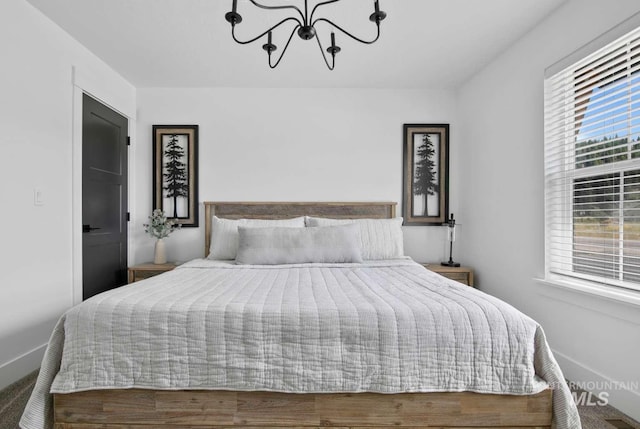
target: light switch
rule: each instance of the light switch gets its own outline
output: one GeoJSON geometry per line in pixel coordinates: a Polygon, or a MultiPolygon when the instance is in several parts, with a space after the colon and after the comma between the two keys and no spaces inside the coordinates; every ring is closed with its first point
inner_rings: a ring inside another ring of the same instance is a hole
{"type": "Polygon", "coordinates": [[[44,194],[42,189],[40,188],[34,188],[34,205],[36,206],[40,206],[44,205],[44,194]]]}

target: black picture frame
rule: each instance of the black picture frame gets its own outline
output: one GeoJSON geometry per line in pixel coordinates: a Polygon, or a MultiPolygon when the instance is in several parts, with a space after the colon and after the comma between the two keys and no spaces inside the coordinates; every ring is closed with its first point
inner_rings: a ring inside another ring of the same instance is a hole
{"type": "Polygon", "coordinates": [[[198,180],[198,125],[153,125],[153,209],[162,209],[169,218],[184,227],[198,227],[199,223],[198,180]]]}
{"type": "Polygon", "coordinates": [[[402,212],[405,225],[441,225],[447,221],[449,204],[449,124],[404,124],[403,129],[403,193],[402,212]]]}

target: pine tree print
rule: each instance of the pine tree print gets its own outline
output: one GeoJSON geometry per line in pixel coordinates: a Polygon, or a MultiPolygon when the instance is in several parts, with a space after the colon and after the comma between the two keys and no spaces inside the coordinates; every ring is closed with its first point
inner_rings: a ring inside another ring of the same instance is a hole
{"type": "Polygon", "coordinates": [[[428,134],[424,134],[422,144],[417,151],[417,156],[419,160],[416,163],[413,192],[416,196],[423,195],[423,216],[428,216],[428,196],[433,195],[438,190],[434,156],[435,150],[428,134]]]}
{"type": "Polygon", "coordinates": [[[171,135],[164,155],[167,160],[165,164],[165,173],[163,174],[165,181],[165,185],[163,189],[167,192],[165,196],[173,199],[173,217],[178,219],[177,202],[178,198],[184,197],[188,197],[188,185],[186,169],[186,165],[182,160],[185,155],[184,150],[178,143],[178,135],[171,135]]]}

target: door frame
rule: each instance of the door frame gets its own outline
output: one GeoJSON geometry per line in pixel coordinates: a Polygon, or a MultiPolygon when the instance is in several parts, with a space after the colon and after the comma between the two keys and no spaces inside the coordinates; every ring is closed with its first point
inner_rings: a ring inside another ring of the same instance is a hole
{"type": "MultiPolygon", "coordinates": [[[[134,146],[136,126],[135,122],[136,116],[135,88],[124,81],[120,82],[115,82],[111,79],[78,68],[73,65],[72,70],[72,188],[72,280],[73,286],[71,292],[73,305],[80,303],[83,297],[82,248],[82,146],[83,142],[82,135],[83,93],[90,96],[128,119],[128,134],[131,138],[132,145],[128,155],[128,202],[129,212],[132,213],[132,201],[134,201],[135,181],[132,174],[135,157],[134,146]]],[[[128,262],[130,266],[132,252],[131,228],[128,224],[128,236],[127,245],[128,262]]]]}

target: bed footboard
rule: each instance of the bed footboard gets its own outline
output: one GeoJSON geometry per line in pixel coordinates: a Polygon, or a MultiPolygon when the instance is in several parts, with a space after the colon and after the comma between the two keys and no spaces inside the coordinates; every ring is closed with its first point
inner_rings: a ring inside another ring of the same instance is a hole
{"type": "Polygon", "coordinates": [[[524,396],[481,394],[468,392],[385,394],[362,393],[346,394],[296,394],[264,392],[206,391],[163,391],[130,389],[132,390],[104,390],[54,395],[55,429],[113,429],[156,428],[193,429],[206,427],[216,429],[269,428],[305,429],[327,427],[338,428],[369,429],[386,427],[403,428],[539,428],[550,428],[552,415],[552,390],[547,390],[535,395],[524,396]]]}

